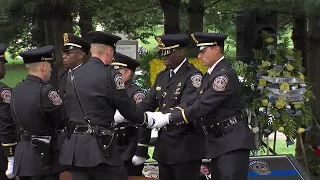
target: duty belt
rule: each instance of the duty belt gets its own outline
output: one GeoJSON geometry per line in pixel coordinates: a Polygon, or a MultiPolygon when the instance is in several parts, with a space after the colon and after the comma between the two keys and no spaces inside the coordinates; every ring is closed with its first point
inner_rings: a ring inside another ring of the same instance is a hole
{"type": "Polygon", "coordinates": [[[245,115],[241,114],[240,115],[234,116],[225,120],[222,121],[222,123],[224,127],[225,128],[229,127],[229,126],[237,124],[239,122],[244,120],[245,119],[245,115]]]}
{"type": "Polygon", "coordinates": [[[102,129],[113,131],[113,129],[106,128],[97,126],[83,125],[75,125],[73,132],[75,134],[91,134],[96,133],[94,134],[99,134],[101,130],[104,130],[102,129]]]}
{"type": "Polygon", "coordinates": [[[20,136],[20,140],[23,141],[31,141],[33,136],[50,136],[55,137],[55,135],[53,134],[39,135],[33,135],[25,134],[21,134],[20,136]]]}

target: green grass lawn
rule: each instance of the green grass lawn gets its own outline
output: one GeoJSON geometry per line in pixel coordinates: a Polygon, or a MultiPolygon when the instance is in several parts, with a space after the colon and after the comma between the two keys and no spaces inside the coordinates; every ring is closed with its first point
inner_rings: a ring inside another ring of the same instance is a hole
{"type": "Polygon", "coordinates": [[[20,81],[26,77],[27,73],[25,66],[22,64],[17,64],[13,65],[7,65],[6,68],[6,74],[5,78],[0,81],[11,87],[15,87],[16,84],[20,82],[20,81]]]}
{"type": "MultiPolygon", "coordinates": [[[[275,150],[278,155],[287,154],[292,154],[294,157],[295,153],[295,144],[292,145],[288,147],[286,146],[286,142],[283,140],[277,140],[276,143],[276,150],[275,150]]],[[[154,161],[156,160],[152,159],[152,155],[154,150],[154,147],[150,147],[148,150],[148,153],[151,158],[146,161],[149,162],[156,162],[154,161]]],[[[266,149],[260,149],[258,155],[267,155],[266,149]]],[[[268,142],[270,143],[270,147],[273,148],[273,141],[271,140],[268,142]]],[[[272,155],[271,151],[269,155],[272,155]]]]}

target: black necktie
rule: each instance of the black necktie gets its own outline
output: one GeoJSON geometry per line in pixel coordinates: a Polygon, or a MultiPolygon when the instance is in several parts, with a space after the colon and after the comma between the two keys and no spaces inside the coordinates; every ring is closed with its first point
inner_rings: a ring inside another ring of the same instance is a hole
{"type": "Polygon", "coordinates": [[[202,83],[203,86],[206,86],[208,82],[210,75],[211,74],[205,73],[202,83]]]}

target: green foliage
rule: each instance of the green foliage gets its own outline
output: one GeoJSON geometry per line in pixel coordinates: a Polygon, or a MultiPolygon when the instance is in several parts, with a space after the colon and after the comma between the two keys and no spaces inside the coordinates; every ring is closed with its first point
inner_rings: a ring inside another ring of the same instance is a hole
{"type": "Polygon", "coordinates": [[[140,39],[144,43],[149,43],[145,39],[153,35],[155,30],[154,27],[161,23],[162,16],[162,12],[158,6],[158,2],[154,0],[135,0],[117,1],[113,0],[111,1],[93,1],[88,4],[89,8],[94,9],[95,13],[94,15],[97,22],[98,22],[103,26],[104,30],[109,32],[116,33],[123,33],[127,35],[129,39],[140,39]]]}
{"type": "Polygon", "coordinates": [[[157,58],[158,57],[157,52],[149,52],[145,55],[140,56],[140,65],[139,69],[142,71],[142,75],[137,76],[135,80],[140,86],[141,88],[145,89],[149,89],[151,85],[150,80],[150,67],[149,62],[153,59],[157,58]]]}

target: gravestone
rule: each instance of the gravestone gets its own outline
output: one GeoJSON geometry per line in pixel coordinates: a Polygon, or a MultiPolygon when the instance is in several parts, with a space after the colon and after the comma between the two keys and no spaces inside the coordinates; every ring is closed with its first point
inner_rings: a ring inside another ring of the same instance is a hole
{"type": "Polygon", "coordinates": [[[138,60],[138,41],[134,40],[119,40],[116,45],[116,52],[118,52],[128,56],[134,59],[138,60]]]}

